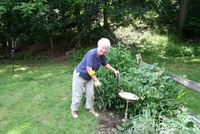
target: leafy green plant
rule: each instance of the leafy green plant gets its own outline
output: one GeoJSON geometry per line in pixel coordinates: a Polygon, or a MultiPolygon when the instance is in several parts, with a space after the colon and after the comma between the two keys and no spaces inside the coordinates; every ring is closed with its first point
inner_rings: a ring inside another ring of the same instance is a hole
{"type": "Polygon", "coordinates": [[[177,100],[179,100],[179,96],[181,96],[184,94],[180,89],[170,77],[165,75],[163,70],[157,68],[157,64],[155,64],[151,66],[142,66],[139,68],[135,68],[133,74],[135,78],[135,83],[133,86],[132,91],[130,89],[129,92],[134,92],[136,94],[140,97],[140,101],[136,103],[140,103],[140,105],[134,107],[134,109],[138,109],[138,111],[141,111],[142,107],[144,107],[148,106],[152,111],[152,112],[157,113],[164,110],[166,113],[169,109],[170,110],[176,109],[180,102],[177,100]],[[157,72],[155,68],[159,69],[161,71],[157,72]],[[138,86],[134,86],[134,85],[136,85],[138,86]]]}
{"type": "Polygon", "coordinates": [[[159,131],[159,126],[157,122],[157,121],[156,117],[157,118],[155,114],[152,115],[150,110],[148,108],[146,109],[144,108],[142,113],[138,115],[133,117],[129,120],[128,120],[122,124],[122,127],[117,126],[119,127],[118,128],[121,132],[122,130],[124,134],[132,134],[130,133],[139,134],[143,134],[158,133],[159,131]]]}
{"type": "Polygon", "coordinates": [[[146,35],[142,35],[145,36],[140,40],[140,44],[142,45],[138,45],[138,51],[139,53],[143,53],[147,55],[151,54],[156,55],[162,55],[164,54],[164,50],[166,46],[167,42],[167,37],[163,35],[149,34],[144,34],[146,35]]]}
{"type": "Polygon", "coordinates": [[[185,108],[180,109],[182,110],[177,110],[176,113],[177,114],[176,117],[172,118],[170,118],[162,117],[164,118],[161,124],[160,125],[161,131],[159,132],[163,134],[174,133],[191,133],[189,134],[193,133],[195,134],[200,133],[200,130],[198,122],[196,118],[197,117],[192,116],[187,113],[187,109],[185,108]]]}
{"type": "Polygon", "coordinates": [[[168,45],[166,48],[165,56],[166,54],[166,56],[170,56],[181,57],[182,56],[182,52],[180,47],[173,45],[168,45]]]}
{"type": "Polygon", "coordinates": [[[81,59],[85,56],[85,54],[91,49],[95,47],[88,47],[84,49],[80,49],[76,51],[76,58],[80,60],[81,59]]]}
{"type": "Polygon", "coordinates": [[[24,59],[24,55],[22,54],[20,54],[16,53],[16,57],[14,57],[18,60],[23,60],[24,59]]]}
{"type": "Polygon", "coordinates": [[[200,50],[200,44],[195,43],[194,45],[193,43],[194,47],[194,55],[196,56],[200,56],[200,52],[199,54],[200,50]]]}
{"type": "MultiPolygon", "coordinates": [[[[131,68],[137,65],[136,61],[134,61],[131,57],[131,53],[128,51],[129,47],[127,46],[125,46],[120,43],[119,43],[115,46],[117,47],[111,47],[106,55],[107,60],[109,64],[113,66],[115,69],[119,70],[120,74],[120,82],[122,77],[129,74],[131,68]]],[[[116,100],[116,97],[118,97],[118,92],[116,89],[117,80],[115,76],[114,78],[114,73],[111,71],[103,67],[102,66],[98,72],[97,71],[97,76],[100,81],[102,84],[102,85],[99,89],[103,99],[106,106],[111,107],[117,102],[120,106],[120,102],[124,101],[125,100],[119,99],[116,100]]],[[[99,99],[97,102],[96,100],[96,104],[101,110],[102,106],[103,106],[101,101],[99,99]]],[[[121,82],[119,84],[119,89],[122,89],[121,82]]],[[[96,98],[98,98],[98,94],[96,94],[96,98]]]]}
{"type": "Polygon", "coordinates": [[[175,116],[174,117],[162,116],[161,115],[157,116],[156,114],[152,114],[150,109],[148,108],[144,108],[140,114],[130,118],[132,119],[128,120],[122,124],[122,127],[118,126],[118,129],[125,134],[132,134],[130,133],[139,134],[159,133],[161,134],[187,133],[199,133],[200,131],[198,123],[198,120],[193,116],[187,114],[187,110],[188,109],[184,108],[177,110],[175,110],[173,111],[175,116]],[[160,120],[157,119],[159,118],[160,120]]]}
{"type": "MultiPolygon", "coordinates": [[[[176,85],[174,81],[169,78],[168,76],[164,75],[164,70],[159,69],[159,72],[154,69],[157,68],[157,63],[152,66],[144,66],[138,67],[135,61],[131,59],[131,55],[127,49],[129,47],[123,46],[120,42],[116,48],[112,48],[107,55],[108,62],[120,71],[119,89],[124,91],[133,93],[140,97],[139,101],[135,103],[130,104],[129,111],[132,115],[136,115],[145,107],[150,108],[153,113],[159,113],[160,111],[164,111],[163,114],[168,114],[171,116],[170,110],[176,109],[180,105],[178,101],[184,93],[180,89],[180,87],[176,85]]],[[[124,112],[125,108],[125,100],[119,98],[118,93],[120,91],[116,91],[116,80],[113,76],[113,72],[102,68],[98,71],[97,75],[99,79],[103,84],[100,88],[100,91],[105,104],[107,107],[111,107],[117,104],[118,111],[124,112]]],[[[101,100],[96,101],[96,105],[101,109],[102,107],[101,100]]],[[[96,99],[98,96],[96,93],[96,99]]]]}
{"type": "Polygon", "coordinates": [[[34,59],[34,56],[32,52],[30,52],[24,56],[24,57],[25,60],[30,59],[28,60],[34,59]]]}
{"type": "Polygon", "coordinates": [[[187,57],[191,57],[198,56],[199,54],[199,43],[189,43],[184,41],[183,37],[171,34],[172,35],[160,35],[153,32],[149,33],[150,32],[144,32],[141,36],[140,34],[136,41],[134,42],[139,42],[137,46],[137,53],[139,53],[147,55],[165,56],[167,57],[171,56],[176,57],[183,57],[181,56],[187,57]]]}
{"type": "Polygon", "coordinates": [[[75,54],[75,51],[73,50],[69,51],[68,51],[64,54],[66,55],[68,59],[74,60],[78,60],[75,54]]]}
{"type": "Polygon", "coordinates": [[[168,56],[173,56],[177,57],[186,56],[191,56],[196,55],[195,52],[194,48],[196,47],[190,45],[189,47],[187,44],[177,45],[178,46],[171,44],[167,46],[165,50],[165,55],[168,56]]]}

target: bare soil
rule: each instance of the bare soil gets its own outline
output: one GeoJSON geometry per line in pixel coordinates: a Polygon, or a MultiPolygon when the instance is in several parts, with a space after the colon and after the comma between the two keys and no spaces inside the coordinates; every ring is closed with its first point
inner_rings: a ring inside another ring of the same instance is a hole
{"type": "Polygon", "coordinates": [[[96,129],[96,134],[116,134],[120,133],[118,129],[117,130],[117,126],[121,126],[123,122],[122,120],[124,117],[124,115],[119,114],[113,110],[108,110],[108,116],[106,112],[107,111],[100,112],[101,117],[98,121],[100,125],[101,126],[96,129]]]}

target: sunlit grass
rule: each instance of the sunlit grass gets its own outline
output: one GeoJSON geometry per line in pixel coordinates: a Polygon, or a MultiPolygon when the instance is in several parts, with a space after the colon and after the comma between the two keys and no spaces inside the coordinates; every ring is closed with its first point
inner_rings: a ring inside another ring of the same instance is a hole
{"type": "Polygon", "coordinates": [[[200,63],[200,58],[196,59],[198,58],[194,59],[192,59],[191,62],[196,63],[200,63]]]}
{"type": "Polygon", "coordinates": [[[58,63],[60,64],[43,63],[39,64],[22,62],[18,61],[14,73],[10,67],[9,63],[0,64],[0,112],[1,110],[0,119],[0,133],[5,134],[17,134],[21,133],[25,134],[38,133],[44,134],[51,133],[64,133],[69,134],[74,133],[78,134],[87,133],[95,134],[95,129],[98,125],[97,118],[90,114],[87,109],[84,108],[85,104],[81,104],[79,112],[79,119],[74,119],[70,113],[71,97],[71,92],[72,73],[77,63],[72,62],[58,63]],[[21,68],[26,68],[24,70],[21,68]]]}
{"type": "Polygon", "coordinates": [[[194,113],[200,115],[200,108],[199,104],[200,98],[200,94],[190,89],[187,88],[183,89],[187,92],[186,93],[183,97],[182,100],[184,101],[183,105],[186,107],[187,107],[194,113]]]}

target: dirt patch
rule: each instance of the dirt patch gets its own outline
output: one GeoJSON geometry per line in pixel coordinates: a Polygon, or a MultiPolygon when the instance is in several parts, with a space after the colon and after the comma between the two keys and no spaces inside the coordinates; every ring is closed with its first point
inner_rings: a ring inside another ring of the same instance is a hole
{"type": "Polygon", "coordinates": [[[117,126],[121,126],[123,122],[122,120],[124,117],[124,115],[119,114],[112,110],[110,110],[108,111],[109,117],[108,116],[104,110],[104,112],[100,112],[101,117],[98,121],[100,125],[101,126],[96,129],[96,134],[108,134],[106,133],[113,134],[118,134],[119,132],[117,128],[117,126]]]}

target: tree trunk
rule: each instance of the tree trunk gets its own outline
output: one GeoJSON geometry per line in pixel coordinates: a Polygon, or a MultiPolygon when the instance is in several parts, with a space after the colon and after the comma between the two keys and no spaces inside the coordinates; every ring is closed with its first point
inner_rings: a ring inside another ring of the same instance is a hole
{"type": "Polygon", "coordinates": [[[54,46],[52,38],[52,35],[48,36],[50,37],[51,51],[54,58],[55,55],[54,54],[54,46]]]}
{"type": "Polygon", "coordinates": [[[183,26],[185,23],[187,17],[188,9],[188,0],[179,0],[179,7],[180,5],[179,12],[179,33],[182,34],[183,34],[184,30],[183,32],[183,26]]]}
{"type": "Polygon", "coordinates": [[[108,20],[107,12],[107,8],[104,8],[103,10],[104,22],[104,27],[107,29],[109,25],[108,20]]]}
{"type": "Polygon", "coordinates": [[[81,46],[81,41],[79,37],[81,30],[81,25],[79,21],[79,18],[78,18],[80,15],[80,6],[76,5],[75,8],[76,17],[77,25],[77,31],[78,43],[78,47],[81,46]]]}

